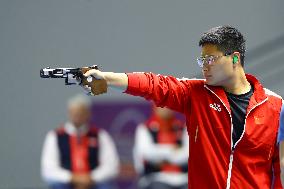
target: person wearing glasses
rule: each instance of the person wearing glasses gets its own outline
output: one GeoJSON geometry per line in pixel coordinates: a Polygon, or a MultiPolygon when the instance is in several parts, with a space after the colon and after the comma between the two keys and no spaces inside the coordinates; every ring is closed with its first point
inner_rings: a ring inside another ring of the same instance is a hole
{"type": "MultiPolygon", "coordinates": [[[[170,108],[182,113],[186,116],[189,138],[188,184],[190,189],[210,188],[233,189],[257,189],[282,188],[280,178],[279,151],[277,145],[277,134],[279,126],[279,119],[282,102],[281,97],[269,90],[264,88],[255,76],[245,73],[244,67],[245,59],[245,40],[242,34],[235,28],[226,25],[213,28],[203,33],[199,41],[201,49],[201,56],[197,60],[205,79],[180,79],[170,76],[157,75],[153,73],[122,73],[104,72],[93,69],[85,73],[85,77],[92,77],[105,81],[108,87],[119,88],[125,93],[154,101],[157,106],[170,108]]],[[[99,94],[100,87],[91,89],[99,94]]]]}

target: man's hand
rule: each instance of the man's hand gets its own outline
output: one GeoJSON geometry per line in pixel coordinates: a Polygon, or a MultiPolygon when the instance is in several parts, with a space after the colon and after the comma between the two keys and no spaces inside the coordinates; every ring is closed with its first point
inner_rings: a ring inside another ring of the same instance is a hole
{"type": "MultiPolygon", "coordinates": [[[[90,69],[84,73],[84,77],[88,78],[91,76],[94,78],[105,81],[106,87],[111,87],[119,90],[124,92],[127,89],[128,85],[128,78],[127,74],[123,73],[105,72],[101,72],[100,70],[96,69],[90,69]]],[[[101,90],[99,86],[98,89],[93,89],[93,87],[91,87],[94,92],[95,96],[97,94],[101,94],[105,92],[107,92],[102,90],[101,90]]]]}
{"type": "Polygon", "coordinates": [[[81,84],[85,90],[86,90],[92,95],[99,95],[107,92],[107,83],[104,77],[103,76],[102,72],[97,69],[91,69],[87,67],[85,67],[81,68],[81,70],[84,75],[83,79],[82,80],[82,84],[81,84]],[[88,75],[85,75],[86,74],[88,75]]]}
{"type": "Polygon", "coordinates": [[[84,75],[86,77],[92,76],[96,78],[97,79],[104,79],[104,80],[106,79],[105,76],[104,72],[101,72],[101,71],[97,69],[81,68],[84,75]]]}
{"type": "Polygon", "coordinates": [[[91,178],[89,174],[73,174],[71,180],[72,184],[74,185],[76,189],[89,189],[94,183],[94,182],[91,178]]]}

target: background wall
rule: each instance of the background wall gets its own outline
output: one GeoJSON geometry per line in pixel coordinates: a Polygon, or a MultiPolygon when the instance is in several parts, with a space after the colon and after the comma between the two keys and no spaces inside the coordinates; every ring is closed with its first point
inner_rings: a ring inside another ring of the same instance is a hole
{"type": "MultiPolygon", "coordinates": [[[[194,77],[200,75],[200,70],[195,62],[196,57],[201,53],[197,43],[201,33],[214,26],[229,24],[238,28],[247,38],[247,58],[246,65],[247,71],[256,74],[266,87],[284,96],[283,74],[284,68],[283,60],[284,46],[284,0],[267,1],[263,0],[254,1],[240,0],[236,1],[218,0],[214,1],[208,0],[191,1],[187,0],[145,0],[141,1],[121,0],[0,0],[0,81],[1,85],[0,102],[0,189],[37,188],[46,187],[40,178],[39,169],[41,148],[44,137],[47,131],[55,127],[66,119],[65,107],[67,98],[81,91],[78,87],[70,87],[64,86],[64,80],[44,80],[39,77],[39,70],[44,67],[77,67],[98,64],[102,70],[119,72],[142,71],[150,71],[163,74],[169,74],[179,77],[194,77]]],[[[110,94],[94,98],[94,102],[113,101],[139,101],[140,99],[121,94],[111,90],[110,94]]]]}

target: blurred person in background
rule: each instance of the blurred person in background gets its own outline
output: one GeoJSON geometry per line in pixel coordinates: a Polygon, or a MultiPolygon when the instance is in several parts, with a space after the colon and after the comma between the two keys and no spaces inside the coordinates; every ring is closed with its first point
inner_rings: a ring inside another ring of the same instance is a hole
{"type": "Polygon", "coordinates": [[[68,100],[68,114],[69,120],[60,127],[54,130],[51,130],[47,135],[43,147],[41,163],[41,171],[43,179],[46,181],[51,189],[108,189],[112,188],[111,180],[117,176],[119,171],[119,160],[115,145],[108,133],[102,129],[99,129],[93,125],[90,125],[91,111],[91,101],[85,96],[78,95],[68,100]]]}
{"type": "Polygon", "coordinates": [[[134,151],[133,149],[135,168],[139,175],[139,180],[138,185],[140,189],[187,189],[188,185],[188,163],[187,165],[188,157],[189,140],[185,125],[176,118],[175,114],[172,110],[165,108],[160,108],[155,106],[153,109],[153,113],[149,119],[145,123],[138,125],[135,136],[135,140],[134,151]]]}

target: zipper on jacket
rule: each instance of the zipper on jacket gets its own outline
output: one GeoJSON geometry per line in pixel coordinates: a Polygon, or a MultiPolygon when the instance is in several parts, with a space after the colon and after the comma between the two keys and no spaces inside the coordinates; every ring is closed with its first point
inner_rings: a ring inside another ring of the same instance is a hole
{"type": "Polygon", "coordinates": [[[227,180],[226,189],[230,189],[231,176],[233,163],[233,159],[234,149],[232,149],[230,156],[229,166],[227,180]]]}
{"type": "Polygon", "coordinates": [[[246,115],[244,124],[244,128],[242,134],[237,142],[235,143],[234,148],[236,148],[236,146],[240,141],[242,139],[245,132],[246,126],[246,121],[248,116],[252,110],[261,105],[269,99],[267,98],[265,99],[261,102],[257,104],[249,110],[249,111],[246,115]]]}
{"type": "Polygon", "coordinates": [[[208,90],[216,96],[221,102],[227,111],[230,117],[231,129],[231,144],[230,146],[231,152],[230,154],[229,165],[227,177],[226,189],[230,189],[231,174],[232,170],[233,162],[234,149],[233,138],[233,129],[232,118],[231,114],[229,110],[225,104],[217,94],[205,85],[204,85],[207,90],[208,90]]]}
{"type": "Polygon", "coordinates": [[[260,103],[256,105],[252,108],[250,110],[247,114],[245,118],[244,128],[241,136],[238,141],[234,144],[233,145],[230,157],[229,170],[228,169],[227,185],[226,189],[230,189],[231,174],[232,172],[233,157],[234,151],[237,145],[242,138],[245,132],[246,125],[246,121],[248,116],[251,111],[262,104],[268,100],[268,98],[267,98],[260,103]]]}
{"type": "Polygon", "coordinates": [[[238,141],[234,144],[233,143],[232,134],[233,136],[233,130],[232,117],[229,110],[228,109],[225,105],[223,101],[219,98],[219,96],[210,89],[205,85],[204,85],[206,89],[207,89],[215,95],[221,102],[225,107],[228,112],[231,119],[231,151],[229,165],[227,180],[227,182],[226,189],[230,189],[230,185],[232,169],[233,161],[234,149],[235,151],[236,146],[242,138],[245,132],[246,125],[246,121],[249,114],[252,110],[261,105],[268,100],[268,98],[264,99],[264,100],[256,105],[252,108],[250,110],[247,114],[245,118],[244,128],[241,136],[238,141]]]}

